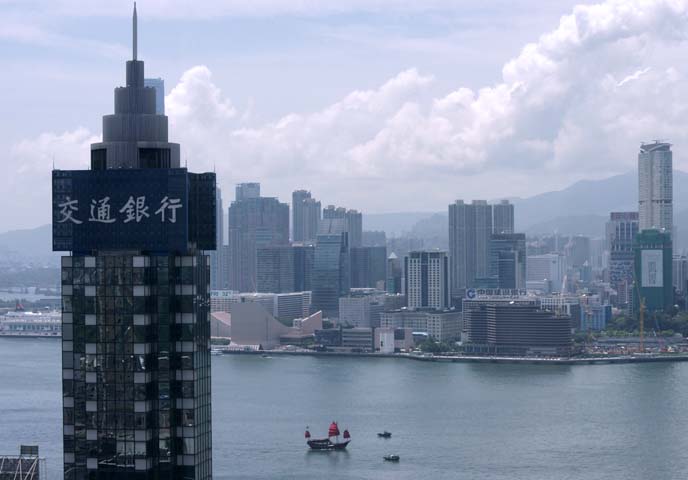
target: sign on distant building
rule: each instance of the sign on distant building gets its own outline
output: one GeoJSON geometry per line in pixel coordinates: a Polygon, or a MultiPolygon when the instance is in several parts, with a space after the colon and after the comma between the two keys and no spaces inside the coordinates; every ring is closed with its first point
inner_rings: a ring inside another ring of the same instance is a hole
{"type": "Polygon", "coordinates": [[[466,299],[472,300],[475,299],[481,299],[518,298],[527,296],[527,290],[523,289],[466,289],[466,299]]]}
{"type": "Polygon", "coordinates": [[[643,287],[663,287],[663,251],[658,249],[653,250],[642,250],[641,255],[641,279],[643,287]]]}

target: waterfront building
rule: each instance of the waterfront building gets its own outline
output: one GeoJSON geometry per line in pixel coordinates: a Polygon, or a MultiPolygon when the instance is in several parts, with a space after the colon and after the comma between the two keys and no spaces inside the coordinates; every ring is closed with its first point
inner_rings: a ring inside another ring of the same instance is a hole
{"type": "Polygon", "coordinates": [[[670,234],[656,230],[644,230],[638,234],[634,245],[635,261],[635,285],[633,302],[636,307],[643,301],[647,312],[660,311],[670,312],[673,305],[672,243],[670,234]]]}
{"type": "Polygon", "coordinates": [[[0,316],[0,336],[18,336],[41,337],[57,337],[61,336],[62,328],[60,311],[25,311],[21,309],[7,312],[5,315],[0,316]]]}
{"type": "Polygon", "coordinates": [[[554,253],[549,254],[527,256],[526,267],[526,282],[540,282],[545,281],[549,286],[548,292],[561,292],[563,280],[566,272],[564,259],[561,255],[554,253]]]}
{"type": "Polygon", "coordinates": [[[514,227],[514,205],[507,200],[503,200],[493,206],[493,234],[513,234],[515,230],[514,227]]]}
{"type": "Polygon", "coordinates": [[[341,328],[341,347],[352,351],[361,352],[369,352],[374,351],[374,328],[365,328],[357,327],[355,328],[341,328]]]}
{"type": "Polygon", "coordinates": [[[475,278],[487,278],[489,271],[489,244],[493,223],[492,206],[483,200],[475,200],[470,204],[466,204],[462,200],[458,200],[449,206],[449,249],[452,292],[457,293],[461,290],[475,286],[475,278]]]}
{"type": "Polygon", "coordinates": [[[351,288],[382,288],[386,279],[387,250],[385,246],[378,246],[374,247],[354,247],[350,249],[351,261],[351,288]]]}
{"type": "Polygon", "coordinates": [[[652,229],[671,233],[673,226],[673,176],[671,144],[658,141],[646,144],[641,144],[638,156],[638,185],[639,227],[640,231],[652,229]]]}
{"type": "Polygon", "coordinates": [[[436,251],[415,251],[410,253],[405,257],[404,268],[404,285],[409,309],[428,308],[442,310],[449,308],[450,304],[449,260],[446,252],[436,251]]]}
{"type": "Polygon", "coordinates": [[[165,95],[164,80],[161,78],[144,78],[144,87],[151,87],[155,89],[156,97],[156,109],[155,111],[156,115],[165,115],[165,101],[164,103],[165,95]]]}
{"type": "Polygon", "coordinates": [[[629,308],[632,304],[631,300],[634,271],[634,254],[633,245],[639,230],[638,212],[611,212],[610,219],[606,225],[606,233],[607,249],[609,253],[609,277],[610,285],[617,291],[616,305],[622,308],[629,308]]]}
{"type": "Polygon", "coordinates": [[[156,114],[156,90],[144,86],[144,63],[136,58],[136,12],[134,8],[133,59],[126,62],[126,86],[115,89],[115,114],[103,116],[103,141],[91,145],[91,170],[53,170],[53,251],[71,252],[61,259],[62,299],[62,379],[64,479],[68,480],[89,479],[211,479],[212,461],[209,294],[210,262],[205,252],[216,249],[215,173],[192,174],[180,166],[179,145],[168,142],[167,117],[156,114]]]}
{"type": "Polygon", "coordinates": [[[386,296],[383,291],[371,290],[351,289],[351,295],[339,298],[339,313],[338,324],[345,326],[360,327],[378,327],[380,324],[380,313],[385,310],[385,300],[386,296]]]}
{"type": "Polygon", "coordinates": [[[314,257],[314,262],[312,279],[313,305],[315,309],[322,310],[325,317],[338,317],[339,298],[348,295],[350,286],[350,261],[348,239],[347,233],[336,228],[342,226],[341,222],[331,222],[324,218],[323,224],[329,228],[329,232],[317,235],[314,257]]]}
{"type": "Polygon", "coordinates": [[[304,190],[297,190],[292,193],[292,240],[295,242],[314,242],[318,231],[318,227],[322,214],[321,202],[318,201],[311,197],[311,192],[304,190]]]}
{"type": "Polygon", "coordinates": [[[597,295],[586,295],[581,297],[581,317],[579,329],[582,331],[601,331],[605,329],[607,324],[612,318],[612,309],[611,305],[601,303],[601,298],[597,295]]]}
{"type": "Polygon", "coordinates": [[[265,349],[272,349],[281,344],[302,344],[305,338],[313,338],[314,331],[322,329],[322,316],[321,312],[302,318],[293,326],[289,326],[279,321],[260,303],[252,302],[234,303],[231,314],[231,344],[241,347],[248,346],[255,346],[265,349]]]}
{"type": "Polygon", "coordinates": [[[385,311],[380,314],[380,328],[409,328],[413,333],[422,332],[437,341],[443,342],[456,340],[459,339],[462,328],[462,312],[455,310],[412,310],[404,308],[399,310],[385,311]]]}
{"type": "Polygon", "coordinates": [[[558,295],[539,296],[538,299],[543,310],[548,310],[563,315],[571,316],[571,327],[579,330],[582,323],[581,316],[581,298],[576,295],[566,295],[556,294],[558,295]]]}
{"type": "Polygon", "coordinates": [[[536,300],[492,299],[466,299],[463,303],[464,320],[468,345],[464,347],[466,352],[495,354],[518,355],[544,354],[549,355],[569,355],[572,347],[572,338],[570,317],[550,311],[540,309],[536,300]]]}
{"type": "Polygon", "coordinates": [[[289,245],[277,245],[277,246],[258,247],[256,257],[256,278],[257,292],[276,293],[285,293],[295,291],[295,262],[294,249],[289,245]]]}
{"type": "Polygon", "coordinates": [[[230,274],[229,289],[246,292],[257,290],[257,277],[256,266],[257,248],[284,245],[289,245],[289,205],[280,202],[277,198],[260,196],[260,186],[256,182],[237,185],[237,199],[230,206],[228,212],[228,241],[230,249],[230,274]]]}
{"type": "Polygon", "coordinates": [[[490,277],[496,279],[496,288],[505,289],[522,289],[526,288],[526,243],[525,234],[519,233],[511,233],[509,234],[495,234],[491,235],[490,244],[490,277]]]}
{"type": "Polygon", "coordinates": [[[389,354],[403,350],[408,351],[414,348],[415,344],[412,328],[394,328],[388,327],[384,328],[380,327],[375,329],[374,334],[374,344],[375,350],[381,353],[389,354]]]}
{"type": "Polygon", "coordinates": [[[239,293],[231,291],[211,291],[211,312],[226,312],[231,313],[235,304],[240,303],[257,303],[261,305],[272,315],[280,321],[289,325],[294,319],[309,316],[311,309],[312,297],[310,291],[285,293],[239,293]]]}

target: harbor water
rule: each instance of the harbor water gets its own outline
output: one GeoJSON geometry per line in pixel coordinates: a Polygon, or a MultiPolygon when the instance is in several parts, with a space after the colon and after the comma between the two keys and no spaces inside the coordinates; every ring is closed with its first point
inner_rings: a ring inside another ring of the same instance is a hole
{"type": "MultiPolygon", "coordinates": [[[[603,479],[683,479],[688,466],[688,417],[685,413],[688,396],[688,363],[561,366],[531,365],[450,364],[394,359],[331,357],[262,357],[258,355],[213,356],[213,462],[215,479],[419,479],[603,479]],[[303,434],[307,425],[314,437],[324,436],[332,419],[351,432],[352,442],[346,452],[309,452],[303,434]],[[382,456],[393,453],[402,457],[399,463],[384,462],[382,456]],[[392,439],[378,439],[376,432],[392,431],[392,439]]],[[[60,340],[44,338],[0,338],[0,454],[16,454],[20,444],[38,444],[47,464],[49,479],[61,479],[60,340]]]]}

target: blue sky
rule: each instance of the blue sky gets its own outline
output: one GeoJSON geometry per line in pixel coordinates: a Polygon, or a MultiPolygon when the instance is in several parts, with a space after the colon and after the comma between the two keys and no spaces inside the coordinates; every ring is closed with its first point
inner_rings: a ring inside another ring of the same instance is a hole
{"type": "MultiPolygon", "coordinates": [[[[638,142],[659,136],[683,145],[684,69],[678,56],[685,47],[686,1],[680,0],[609,0],[605,2],[525,0],[407,2],[403,0],[231,1],[139,0],[139,57],[146,61],[147,76],[162,76],[166,81],[172,140],[182,143],[182,155],[196,171],[216,167],[227,198],[234,182],[261,181],[264,193],[287,200],[292,189],[307,188],[326,204],[334,203],[367,211],[442,210],[455,199],[527,196],[567,185],[581,178],[597,178],[633,169],[638,142]],[[659,117],[669,109],[671,118],[659,117]]],[[[47,223],[49,214],[49,171],[53,156],[58,168],[75,168],[88,164],[88,143],[100,135],[100,116],[112,111],[112,89],[123,82],[125,60],[130,56],[132,2],[59,0],[0,1],[0,53],[4,72],[0,77],[0,98],[5,114],[0,119],[0,144],[9,173],[15,179],[10,193],[21,201],[22,209],[0,213],[0,231],[47,223]]]]}

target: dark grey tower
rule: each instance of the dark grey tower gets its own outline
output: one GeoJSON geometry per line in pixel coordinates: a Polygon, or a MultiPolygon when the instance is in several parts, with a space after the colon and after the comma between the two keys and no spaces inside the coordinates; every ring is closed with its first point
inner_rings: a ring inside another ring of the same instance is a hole
{"type": "Polygon", "coordinates": [[[133,59],[126,62],[126,86],[116,88],[114,93],[115,113],[103,116],[103,142],[91,144],[91,170],[122,168],[180,168],[180,149],[179,144],[168,142],[168,120],[166,116],[156,114],[156,91],[154,87],[145,87],[144,82],[144,62],[137,59],[137,25],[136,10],[134,7],[133,30],[133,59]]]}
{"type": "Polygon", "coordinates": [[[211,479],[212,473],[209,294],[210,264],[206,251],[215,250],[215,173],[194,174],[179,166],[179,145],[168,142],[167,117],[156,114],[155,89],[144,86],[144,63],[137,60],[136,9],[134,5],[133,32],[133,59],[127,62],[126,86],[115,89],[115,114],[103,118],[103,142],[92,145],[91,170],[53,170],[53,250],[68,252],[62,259],[62,359],[64,479],[69,480],[114,480],[211,479]]]}

